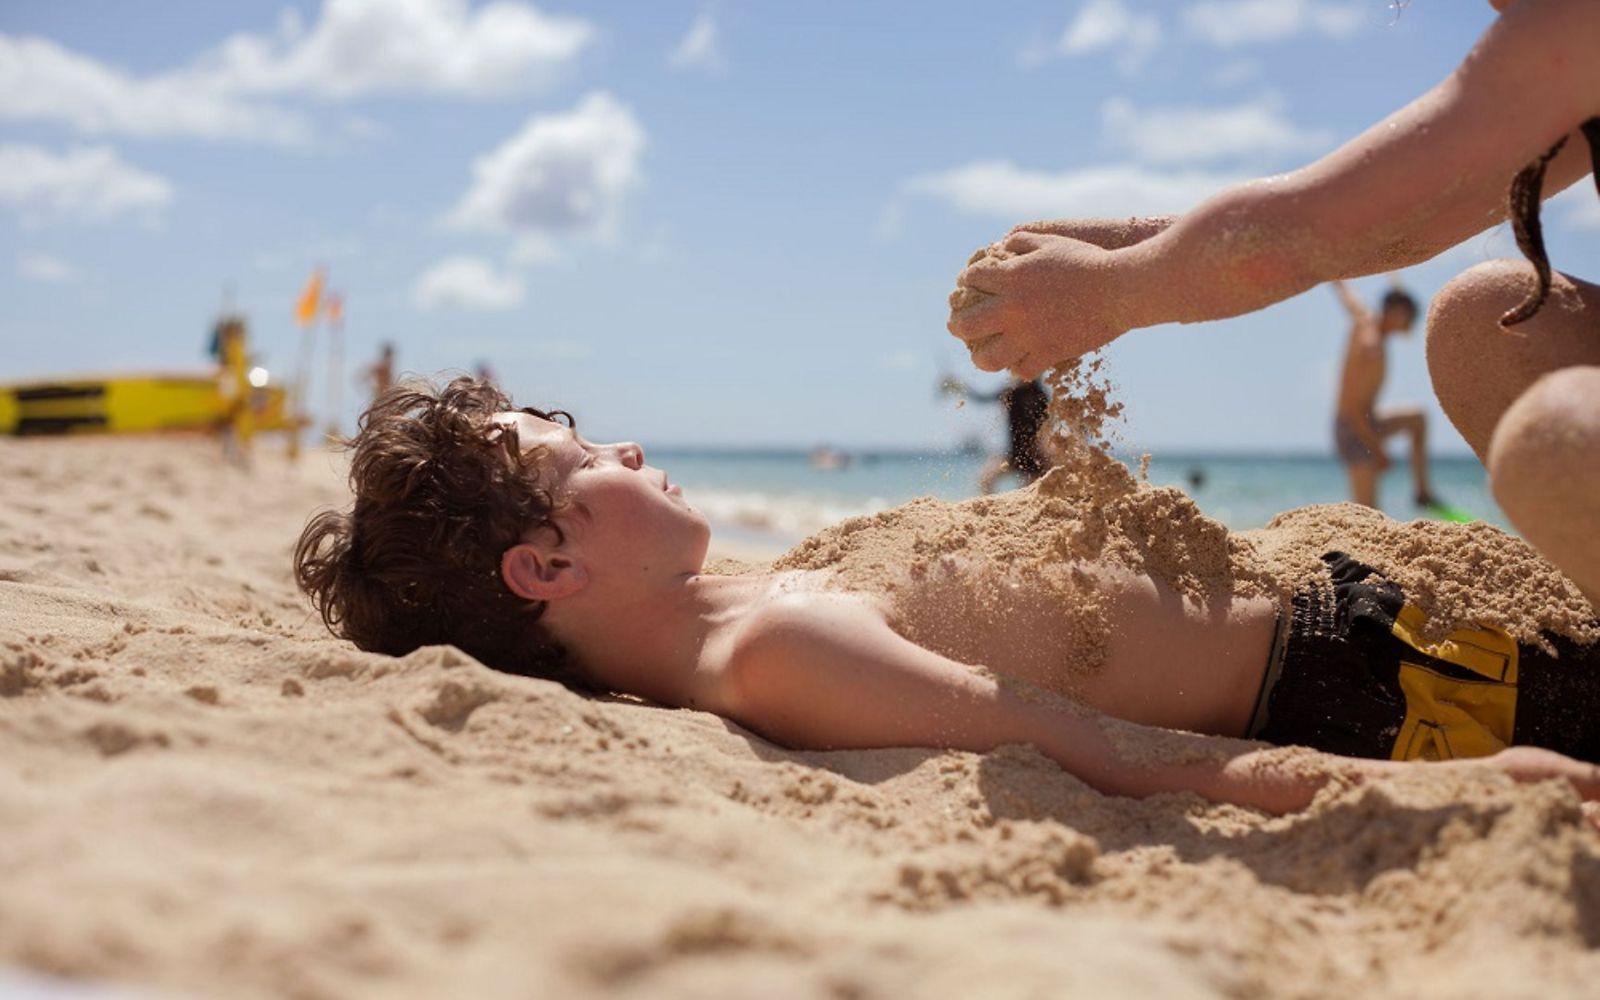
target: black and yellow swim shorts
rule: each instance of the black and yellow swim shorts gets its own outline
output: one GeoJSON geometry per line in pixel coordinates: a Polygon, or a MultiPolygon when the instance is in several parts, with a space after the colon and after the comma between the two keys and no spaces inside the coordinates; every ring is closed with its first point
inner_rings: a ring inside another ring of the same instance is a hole
{"type": "Polygon", "coordinates": [[[1513,744],[1539,746],[1590,762],[1600,762],[1600,642],[1582,646],[1563,636],[1546,635],[1556,654],[1515,642],[1505,633],[1489,628],[1461,629],[1434,643],[1422,639],[1423,612],[1406,603],[1401,588],[1341,552],[1324,555],[1332,579],[1298,591],[1263,681],[1249,736],[1279,745],[1303,745],[1339,755],[1396,760],[1438,760],[1486,756],[1513,744]]]}

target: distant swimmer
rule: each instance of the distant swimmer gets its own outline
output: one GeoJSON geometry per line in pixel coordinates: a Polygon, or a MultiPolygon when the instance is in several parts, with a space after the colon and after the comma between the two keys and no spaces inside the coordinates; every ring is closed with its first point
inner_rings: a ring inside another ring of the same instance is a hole
{"type": "Polygon", "coordinates": [[[849,453],[824,445],[818,445],[808,453],[808,464],[812,469],[820,471],[844,471],[852,465],[852,457],[849,453]]]}
{"type": "Polygon", "coordinates": [[[1050,467],[1040,443],[1040,433],[1047,416],[1049,396],[1041,380],[1014,379],[1004,388],[993,394],[978,393],[957,379],[946,379],[942,386],[944,390],[957,393],[980,402],[999,402],[1005,409],[1008,422],[1009,446],[1007,454],[994,456],[986,465],[979,476],[980,491],[986,494],[993,493],[1000,479],[1009,473],[1014,473],[1026,484],[1032,483],[1050,467]]]}
{"type": "Polygon", "coordinates": [[[1395,286],[1385,294],[1375,317],[1341,280],[1331,285],[1352,320],[1340,379],[1333,430],[1336,450],[1347,471],[1353,501],[1376,508],[1378,477],[1392,464],[1385,450],[1386,439],[1398,434],[1407,434],[1411,442],[1410,460],[1416,505],[1427,508],[1438,504],[1429,484],[1425,413],[1417,406],[1378,409],[1377,400],[1387,375],[1386,339],[1393,334],[1409,334],[1419,315],[1419,305],[1409,293],[1395,286]]]}

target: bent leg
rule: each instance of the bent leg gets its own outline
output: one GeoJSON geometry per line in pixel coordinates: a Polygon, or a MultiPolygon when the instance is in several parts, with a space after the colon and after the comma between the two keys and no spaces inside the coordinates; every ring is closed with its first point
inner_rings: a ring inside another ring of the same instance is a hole
{"type": "Polygon", "coordinates": [[[1524,392],[1545,374],[1576,365],[1600,365],[1600,286],[1557,273],[1548,302],[1536,317],[1507,331],[1497,326],[1500,315],[1521,302],[1534,280],[1531,264],[1501,260],[1476,265],[1448,283],[1433,300],[1428,314],[1426,350],[1434,389],[1449,419],[1486,464],[1491,438],[1501,417],[1524,392]]]}
{"type": "Polygon", "coordinates": [[[1518,530],[1582,588],[1593,603],[1600,595],[1600,285],[1557,274],[1546,307],[1533,319],[1505,332],[1498,327],[1497,316],[1520,301],[1532,280],[1529,264],[1500,260],[1476,266],[1452,281],[1435,299],[1428,319],[1427,350],[1434,387],[1448,416],[1489,468],[1494,496],[1518,530]]]}
{"type": "Polygon", "coordinates": [[[1434,501],[1430,483],[1426,439],[1426,414],[1419,408],[1410,407],[1385,410],[1377,417],[1376,428],[1380,438],[1385,439],[1396,434],[1406,434],[1410,440],[1410,462],[1414,487],[1414,495],[1419,505],[1425,505],[1434,501]]]}
{"type": "Polygon", "coordinates": [[[1516,400],[1503,416],[1491,440],[1487,463],[1496,500],[1525,537],[1568,575],[1600,610],[1600,366],[1574,366],[1544,376],[1516,400]]]}

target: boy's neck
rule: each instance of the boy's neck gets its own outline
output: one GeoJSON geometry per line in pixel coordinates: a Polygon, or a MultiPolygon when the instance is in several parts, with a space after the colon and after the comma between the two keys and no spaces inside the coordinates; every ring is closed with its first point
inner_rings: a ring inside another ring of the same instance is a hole
{"type": "Polygon", "coordinates": [[[767,574],[721,576],[698,573],[671,578],[652,589],[622,596],[585,593],[546,611],[546,624],[590,676],[605,687],[676,707],[717,708],[707,702],[716,699],[726,641],[731,641],[731,628],[769,588],[772,577],[767,574]]]}

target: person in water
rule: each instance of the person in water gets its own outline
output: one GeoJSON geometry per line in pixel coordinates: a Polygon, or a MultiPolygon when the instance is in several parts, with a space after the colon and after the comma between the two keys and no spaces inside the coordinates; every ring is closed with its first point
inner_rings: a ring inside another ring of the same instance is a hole
{"type": "Polygon", "coordinates": [[[980,472],[979,489],[984,494],[992,494],[1003,476],[1015,473],[1025,486],[1040,477],[1049,467],[1041,442],[1041,433],[1049,408],[1049,395],[1041,379],[1012,379],[1003,389],[991,394],[977,392],[958,379],[946,379],[945,387],[977,402],[998,402],[1005,411],[1008,428],[1008,448],[1006,454],[993,457],[980,472]]]}
{"type": "Polygon", "coordinates": [[[1249,313],[1328,281],[1384,272],[1419,263],[1509,218],[1526,262],[1500,261],[1476,265],[1449,283],[1433,301],[1427,323],[1428,361],[1434,387],[1446,414],[1487,466],[1495,498],[1515,527],[1595,601],[1600,601],[1600,286],[1551,271],[1539,221],[1540,200],[1595,172],[1600,138],[1600,5],[1588,0],[1492,0],[1500,14],[1464,61],[1442,83],[1329,155],[1297,171],[1226,189],[1180,217],[1121,220],[1069,220],[1022,224],[1002,241],[1003,252],[970,262],[957,281],[980,301],[951,313],[949,330],[968,344],[977,367],[1031,378],[1058,361],[1091,352],[1131,330],[1166,323],[1214,320],[1249,313]]]}
{"type": "Polygon", "coordinates": [[[1397,287],[1385,293],[1376,317],[1341,281],[1334,281],[1333,288],[1352,321],[1340,378],[1334,423],[1335,448],[1348,473],[1352,500],[1365,506],[1376,507],[1378,478],[1390,465],[1384,441],[1402,432],[1410,438],[1410,460],[1416,505],[1426,508],[1437,504],[1430,487],[1426,437],[1426,416],[1420,407],[1390,407],[1379,411],[1377,400],[1387,375],[1386,341],[1389,336],[1409,333],[1419,315],[1418,303],[1410,294],[1397,287]]]}
{"type": "Polygon", "coordinates": [[[1277,813],[1303,808],[1328,780],[1359,781],[1418,766],[1409,760],[1481,755],[1427,766],[1503,772],[1520,780],[1567,779],[1586,799],[1600,798],[1600,769],[1572,757],[1600,758],[1600,643],[1581,651],[1559,636],[1561,660],[1490,631],[1470,630],[1434,646],[1419,640],[1420,616],[1395,586],[1350,559],[1330,554],[1327,577],[1297,595],[1287,616],[1273,599],[1234,597],[1200,606],[1151,576],[1086,562],[1063,569],[1092,586],[1111,630],[1101,669],[1062,670],[1081,638],[1061,602],[1039,586],[995,584],[1009,567],[953,559],[908,574],[890,594],[841,589],[826,570],[715,575],[705,572],[709,524],[635,442],[589,442],[564,412],[519,408],[493,386],[462,377],[444,387],[399,385],[367,410],[352,445],[352,506],[312,517],[293,553],[296,577],[330,629],[363,649],[396,655],[430,644],[453,644],[492,668],[719,714],[774,742],[801,750],[920,746],[981,751],[1027,742],[1103,793],[1132,796],[1181,791],[1277,813]],[[1291,759],[1259,741],[1318,747],[1291,759]],[[1141,737],[1160,742],[1161,754],[1140,754],[1141,737]]]}

